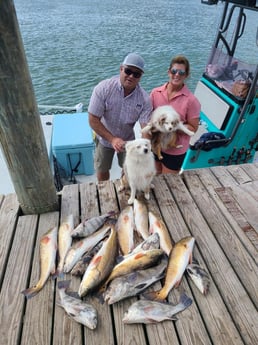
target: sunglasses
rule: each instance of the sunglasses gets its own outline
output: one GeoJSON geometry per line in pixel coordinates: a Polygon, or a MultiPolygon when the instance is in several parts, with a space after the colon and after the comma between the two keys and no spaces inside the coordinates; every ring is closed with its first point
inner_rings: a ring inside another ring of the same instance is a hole
{"type": "Polygon", "coordinates": [[[174,75],[178,74],[177,73],[181,76],[184,76],[186,73],[186,71],[179,69],[171,69],[170,72],[174,75]]]}
{"type": "Polygon", "coordinates": [[[142,75],[142,73],[141,72],[137,72],[133,71],[129,68],[124,68],[124,70],[125,74],[129,76],[132,75],[133,75],[133,77],[137,79],[141,77],[142,75]]]}

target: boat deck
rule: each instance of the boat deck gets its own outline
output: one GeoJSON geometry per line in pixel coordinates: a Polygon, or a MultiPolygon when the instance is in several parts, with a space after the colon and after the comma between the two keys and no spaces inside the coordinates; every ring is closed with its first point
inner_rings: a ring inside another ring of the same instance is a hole
{"type": "MultiPolygon", "coordinates": [[[[76,223],[81,218],[91,217],[112,210],[121,210],[127,203],[128,196],[117,190],[120,182],[116,180],[98,184],[92,182],[65,186],[60,199],[60,211],[39,215],[20,215],[19,206],[15,194],[0,195],[0,308],[1,312],[0,345],[55,345],[60,344],[97,345],[101,344],[114,345],[161,345],[251,345],[258,344],[258,265],[258,164],[247,164],[239,166],[217,167],[184,172],[184,176],[162,175],[154,178],[155,187],[148,204],[150,209],[160,213],[175,242],[190,234],[195,237],[194,256],[209,273],[211,279],[210,290],[207,296],[203,296],[188,277],[184,276],[179,289],[173,289],[168,297],[170,301],[178,301],[179,292],[183,289],[194,301],[189,308],[178,314],[178,321],[167,321],[152,325],[123,325],[122,320],[124,313],[137,297],[127,299],[110,306],[100,303],[96,297],[87,297],[86,300],[94,305],[98,312],[98,327],[94,330],[90,330],[68,318],[62,309],[56,305],[56,280],[50,279],[38,295],[27,301],[21,293],[23,289],[36,283],[39,276],[39,239],[50,227],[58,224],[64,216],[73,213],[76,223]]],[[[81,279],[66,274],[66,278],[72,279],[72,289],[77,290],[81,279]]]]}

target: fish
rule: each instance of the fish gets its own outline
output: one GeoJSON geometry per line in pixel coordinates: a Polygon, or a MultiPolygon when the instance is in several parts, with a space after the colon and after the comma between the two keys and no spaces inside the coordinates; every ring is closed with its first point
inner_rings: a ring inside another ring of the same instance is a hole
{"type": "Polygon", "coordinates": [[[192,262],[192,253],[195,240],[193,237],[189,236],[183,238],[177,242],[171,251],[168,262],[168,266],[166,272],[165,281],[164,285],[161,290],[156,291],[152,291],[145,294],[144,295],[145,298],[153,300],[162,301],[166,298],[169,293],[174,287],[178,287],[181,281],[183,275],[188,264],[192,262]]]}
{"type": "Polygon", "coordinates": [[[88,252],[84,254],[84,256],[76,263],[71,271],[71,274],[75,276],[83,276],[84,272],[85,274],[86,269],[88,266],[93,257],[99,250],[103,244],[103,240],[102,240],[88,252]]]}
{"type": "Polygon", "coordinates": [[[115,229],[114,225],[111,225],[111,229],[109,237],[105,241],[100,249],[95,255],[90,262],[83,276],[79,289],[78,293],[81,298],[86,295],[95,288],[97,288],[110,274],[114,266],[117,253],[117,233],[115,229]]]}
{"type": "Polygon", "coordinates": [[[139,199],[134,199],[133,207],[134,215],[135,226],[136,230],[141,236],[145,241],[149,236],[149,227],[148,210],[147,206],[144,202],[137,200],[139,199]]]}
{"type": "Polygon", "coordinates": [[[159,249],[160,247],[160,242],[158,233],[153,233],[155,234],[150,235],[147,239],[138,244],[131,252],[126,255],[122,256],[122,258],[119,257],[117,258],[119,262],[132,255],[134,255],[139,252],[148,250],[153,249],[159,249]]]}
{"type": "Polygon", "coordinates": [[[207,295],[210,285],[210,278],[208,274],[205,269],[200,266],[200,265],[193,263],[194,264],[190,264],[186,267],[186,271],[196,286],[200,291],[203,295],[207,295]]]}
{"type": "Polygon", "coordinates": [[[151,211],[149,211],[149,233],[152,234],[156,232],[159,234],[160,240],[160,246],[169,257],[169,255],[171,250],[173,246],[169,232],[165,224],[161,218],[157,216],[151,211]]]}
{"type": "Polygon", "coordinates": [[[59,227],[58,236],[58,248],[59,260],[57,269],[56,276],[59,276],[62,272],[63,274],[63,269],[66,256],[72,244],[72,240],[71,233],[74,227],[74,219],[72,214],[71,214],[64,218],[64,219],[60,225],[59,227]]]}
{"type": "Polygon", "coordinates": [[[132,272],[136,270],[140,270],[143,269],[150,267],[157,263],[158,261],[164,253],[162,249],[151,249],[153,250],[148,250],[139,252],[133,255],[129,255],[122,261],[116,265],[113,269],[111,273],[105,282],[103,286],[103,290],[105,290],[109,282],[114,279],[118,277],[132,272]]]}
{"type": "Polygon", "coordinates": [[[165,271],[167,266],[168,260],[167,256],[165,254],[160,263],[152,267],[142,270],[138,270],[123,276],[118,277],[111,281],[107,289],[104,294],[104,301],[110,305],[129,297],[138,295],[146,289],[157,281],[161,279],[165,276],[165,271]]]}
{"type": "Polygon", "coordinates": [[[180,297],[179,303],[175,305],[174,304],[147,300],[142,299],[133,303],[128,309],[125,313],[123,317],[122,322],[126,324],[140,323],[149,324],[160,322],[167,320],[177,320],[177,317],[175,315],[189,307],[192,303],[192,299],[183,293],[180,297]]]}
{"type": "Polygon", "coordinates": [[[58,281],[58,289],[59,293],[60,301],[57,302],[57,305],[63,308],[69,316],[75,321],[87,327],[92,330],[96,328],[98,319],[96,309],[91,305],[67,293],[67,290],[69,286],[71,281],[67,280],[68,281],[58,281]]]}
{"type": "Polygon", "coordinates": [[[119,245],[122,255],[125,255],[132,251],[134,247],[134,220],[133,207],[131,206],[126,206],[120,213],[116,224],[116,228],[118,237],[118,241],[119,245]]]}
{"type": "Polygon", "coordinates": [[[110,217],[115,215],[116,214],[113,210],[109,212],[102,215],[89,218],[86,219],[74,228],[72,232],[71,236],[75,238],[80,237],[85,237],[90,235],[103,226],[110,217]]]}
{"type": "Polygon", "coordinates": [[[160,248],[160,241],[158,233],[154,233],[147,238],[147,239],[140,243],[128,254],[124,256],[124,258],[130,255],[135,254],[143,250],[158,249],[160,248]]]}
{"type": "Polygon", "coordinates": [[[39,251],[40,255],[40,276],[39,280],[36,285],[27,289],[23,290],[22,292],[27,299],[31,298],[37,294],[43,287],[48,279],[50,275],[54,275],[56,268],[56,263],[57,241],[57,233],[58,227],[54,227],[50,229],[41,237],[39,251]]]}
{"type": "Polygon", "coordinates": [[[66,273],[70,272],[71,270],[78,261],[85,253],[93,248],[98,242],[102,240],[110,229],[110,225],[108,225],[104,224],[99,230],[73,244],[66,255],[64,265],[63,272],[66,273]]]}

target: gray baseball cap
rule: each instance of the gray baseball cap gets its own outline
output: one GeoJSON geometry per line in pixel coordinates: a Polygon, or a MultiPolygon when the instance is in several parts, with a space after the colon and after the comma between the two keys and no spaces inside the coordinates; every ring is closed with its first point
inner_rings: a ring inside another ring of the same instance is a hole
{"type": "Polygon", "coordinates": [[[129,53],[125,58],[122,64],[123,65],[133,66],[139,69],[143,72],[144,72],[144,61],[142,57],[136,53],[129,53]]]}

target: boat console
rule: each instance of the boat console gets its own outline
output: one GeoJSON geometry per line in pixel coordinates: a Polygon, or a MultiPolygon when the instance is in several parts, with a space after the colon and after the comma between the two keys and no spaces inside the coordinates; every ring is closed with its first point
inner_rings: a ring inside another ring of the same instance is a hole
{"type": "MultiPolygon", "coordinates": [[[[258,10],[257,1],[250,0],[242,1],[221,1],[223,5],[220,22],[207,64],[204,72],[196,86],[195,93],[201,104],[200,124],[199,129],[192,139],[182,168],[183,170],[218,165],[224,165],[246,163],[252,162],[258,147],[258,67],[257,63],[258,41],[258,28],[254,29],[251,22],[251,35],[255,43],[244,41],[250,47],[249,61],[240,55],[245,51],[238,48],[241,46],[241,39],[248,28],[248,21],[250,13],[257,15],[258,10]],[[255,50],[251,54],[251,48],[255,50]]],[[[219,2],[215,0],[201,0],[203,4],[213,5],[219,2]]]]}

